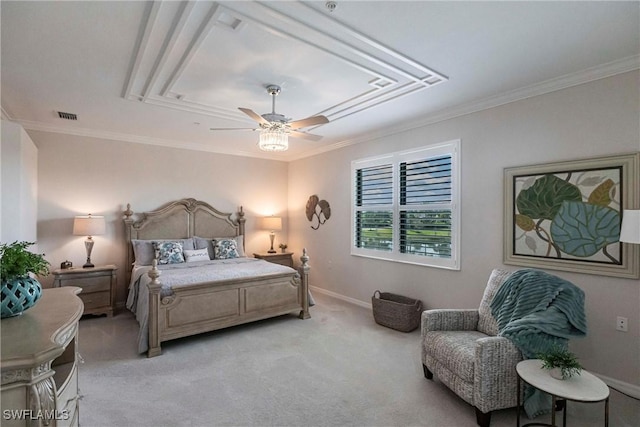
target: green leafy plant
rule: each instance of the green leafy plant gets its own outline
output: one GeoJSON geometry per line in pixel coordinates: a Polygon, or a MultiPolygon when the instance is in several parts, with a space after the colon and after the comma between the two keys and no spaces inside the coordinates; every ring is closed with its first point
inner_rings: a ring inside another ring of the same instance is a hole
{"type": "Polygon", "coordinates": [[[288,246],[286,246],[288,245],[284,243],[280,243],[279,246],[279,247],[282,251],[286,250],[288,246]]]}
{"type": "Polygon", "coordinates": [[[10,281],[22,277],[26,277],[30,273],[37,275],[45,275],[49,274],[49,269],[50,263],[44,259],[44,254],[38,254],[28,251],[26,248],[36,243],[28,242],[24,241],[20,242],[16,241],[10,244],[0,244],[0,278],[4,281],[10,281]]]}
{"type": "Polygon", "coordinates": [[[559,346],[553,346],[550,350],[538,354],[537,356],[542,362],[542,368],[547,369],[552,369],[557,368],[561,371],[562,379],[566,379],[571,377],[574,375],[580,375],[582,368],[576,356],[566,348],[559,346]]]}

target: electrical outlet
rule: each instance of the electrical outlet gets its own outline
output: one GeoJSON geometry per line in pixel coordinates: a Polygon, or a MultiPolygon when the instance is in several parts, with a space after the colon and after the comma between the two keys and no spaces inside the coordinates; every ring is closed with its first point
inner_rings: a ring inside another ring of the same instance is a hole
{"type": "Polygon", "coordinates": [[[628,319],[625,317],[618,316],[617,318],[616,325],[616,330],[618,331],[627,332],[628,330],[628,319]]]}

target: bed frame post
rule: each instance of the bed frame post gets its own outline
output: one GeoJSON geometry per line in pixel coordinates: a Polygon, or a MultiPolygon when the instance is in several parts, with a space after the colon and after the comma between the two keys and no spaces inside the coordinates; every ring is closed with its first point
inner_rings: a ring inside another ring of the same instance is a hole
{"type": "Polygon", "coordinates": [[[237,213],[237,218],[236,222],[238,223],[238,234],[242,235],[243,237],[243,248],[246,247],[245,244],[246,237],[245,234],[245,224],[246,220],[244,217],[245,214],[241,205],[240,208],[238,212],[237,213]]]}
{"type": "Polygon", "coordinates": [[[298,317],[301,319],[307,319],[311,317],[309,311],[309,288],[308,277],[310,268],[308,264],[309,258],[307,254],[306,248],[303,248],[303,253],[300,259],[302,264],[299,270],[301,276],[302,294],[302,309],[298,317]]]}
{"type": "Polygon", "coordinates": [[[159,280],[160,272],[157,268],[157,260],[153,259],[152,268],[148,273],[148,274],[152,281],[147,285],[149,290],[149,302],[148,325],[148,352],[147,356],[150,358],[161,354],[160,340],[159,319],[160,296],[161,284],[159,280]]]}
{"type": "Polygon", "coordinates": [[[127,244],[127,260],[125,272],[126,272],[126,283],[129,283],[131,279],[131,267],[134,258],[133,254],[133,250],[131,242],[132,237],[131,233],[131,229],[134,222],[131,216],[135,213],[131,209],[131,205],[127,202],[127,209],[123,213],[124,217],[125,229],[125,236],[127,244]]]}

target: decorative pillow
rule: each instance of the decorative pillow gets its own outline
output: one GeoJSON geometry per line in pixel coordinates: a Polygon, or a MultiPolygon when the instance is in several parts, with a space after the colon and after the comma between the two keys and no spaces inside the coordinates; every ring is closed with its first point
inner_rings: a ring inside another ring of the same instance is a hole
{"type": "Polygon", "coordinates": [[[153,260],[155,257],[155,253],[154,242],[176,241],[182,243],[183,249],[188,249],[192,250],[195,249],[192,237],[187,239],[159,240],[145,240],[133,239],[131,240],[135,259],[135,265],[151,265],[153,260]]]}
{"type": "Polygon", "coordinates": [[[207,249],[183,250],[184,255],[187,263],[191,262],[200,261],[206,261],[210,260],[209,254],[207,249]]]}
{"type": "Polygon", "coordinates": [[[236,242],[236,247],[238,254],[239,257],[243,257],[245,256],[244,247],[244,237],[243,235],[239,235],[234,238],[236,242]]]}
{"type": "MultiPolygon", "coordinates": [[[[216,241],[220,240],[224,240],[233,239],[230,237],[218,237],[210,238],[194,237],[195,249],[202,249],[207,248],[208,250],[210,259],[216,259],[214,246],[216,241]]],[[[244,240],[242,235],[240,235],[232,238],[236,241],[236,249],[239,257],[245,257],[243,241],[244,240]]]]}
{"type": "Polygon", "coordinates": [[[158,262],[158,264],[170,264],[181,263],[185,262],[183,251],[183,246],[181,242],[175,241],[166,241],[162,242],[154,242],[155,255],[158,262]]]}
{"type": "Polygon", "coordinates": [[[231,238],[225,239],[216,240],[214,248],[215,250],[215,259],[225,259],[238,258],[239,256],[235,239],[231,238]]]}

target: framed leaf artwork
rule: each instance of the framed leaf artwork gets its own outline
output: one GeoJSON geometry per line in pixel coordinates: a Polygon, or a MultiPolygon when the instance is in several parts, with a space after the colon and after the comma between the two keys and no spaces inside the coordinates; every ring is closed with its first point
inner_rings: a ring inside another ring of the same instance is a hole
{"type": "Polygon", "coordinates": [[[640,278],[639,246],[618,242],[623,209],[637,209],[640,202],[640,153],[511,168],[504,169],[505,217],[503,263],[523,266],[629,278],[640,278]]]}

